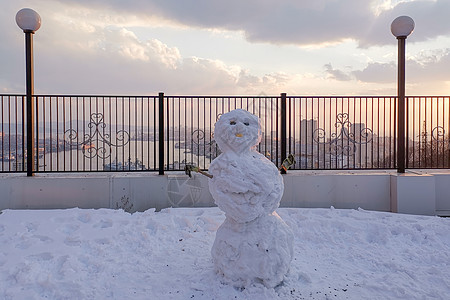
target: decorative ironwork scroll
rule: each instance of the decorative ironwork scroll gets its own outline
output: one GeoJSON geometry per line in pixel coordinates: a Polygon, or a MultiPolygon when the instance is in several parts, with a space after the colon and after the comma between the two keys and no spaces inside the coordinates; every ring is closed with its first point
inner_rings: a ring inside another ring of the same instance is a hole
{"type": "Polygon", "coordinates": [[[433,128],[431,136],[433,137],[431,138],[438,142],[443,142],[445,138],[445,130],[442,126],[438,126],[434,128],[433,128]]]}
{"type": "Polygon", "coordinates": [[[205,133],[202,129],[197,129],[192,132],[192,136],[193,150],[194,150],[199,153],[197,154],[203,155],[211,159],[211,160],[215,158],[220,154],[220,150],[218,147],[213,134],[211,134],[210,140],[208,143],[205,138],[205,133]]]}
{"type": "Polygon", "coordinates": [[[104,121],[102,113],[92,113],[90,117],[90,121],[87,126],[90,132],[85,134],[81,142],[79,142],[78,132],[71,128],[65,131],[65,141],[70,146],[81,150],[85,157],[91,159],[97,157],[101,159],[105,159],[110,157],[112,147],[123,147],[129,143],[130,138],[129,133],[124,130],[118,130],[116,133],[116,139],[115,143],[112,142],[110,134],[105,132],[106,125],[104,121]]]}
{"type": "MultiPolygon", "coordinates": [[[[212,132],[211,134],[209,142],[206,142],[205,136],[205,132],[201,129],[197,129],[192,132],[192,150],[196,152],[197,155],[203,155],[208,158],[212,160],[216,158],[221,152],[214,138],[214,134],[212,132]]],[[[221,113],[216,116],[216,122],[222,114],[221,113]]]]}
{"type": "Polygon", "coordinates": [[[336,132],[331,134],[328,141],[326,141],[326,131],[321,128],[314,130],[313,137],[314,142],[323,145],[329,145],[330,152],[335,155],[344,155],[351,156],[357,151],[357,145],[369,144],[373,138],[373,134],[371,128],[362,128],[357,131],[355,126],[350,122],[348,113],[339,113],[336,117],[336,122],[335,124],[336,132]]]}

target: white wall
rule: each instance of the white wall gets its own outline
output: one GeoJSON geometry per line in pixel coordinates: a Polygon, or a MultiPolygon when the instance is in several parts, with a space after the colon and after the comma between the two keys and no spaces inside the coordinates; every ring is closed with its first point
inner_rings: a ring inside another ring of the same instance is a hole
{"type": "MultiPolygon", "coordinates": [[[[161,209],[167,207],[195,207],[210,206],[215,205],[208,189],[208,178],[197,173],[191,178],[180,172],[162,176],[152,173],[123,173],[65,174],[38,174],[33,177],[27,177],[22,174],[0,174],[0,209],[48,209],[78,207],[83,208],[122,208],[130,212],[141,211],[151,208],[161,209]]],[[[317,172],[291,171],[284,176],[285,190],[281,203],[281,207],[309,207],[362,208],[368,210],[434,215],[450,215],[450,173],[427,174],[421,173],[408,173],[400,175],[394,171],[384,172],[341,172],[329,171],[317,172]]]]}
{"type": "Polygon", "coordinates": [[[284,176],[285,190],[282,202],[282,206],[287,207],[328,207],[334,206],[336,208],[362,208],[367,210],[390,211],[390,173],[384,173],[367,172],[363,173],[337,173],[333,171],[325,172],[307,173],[300,171],[294,171],[284,176]]]}

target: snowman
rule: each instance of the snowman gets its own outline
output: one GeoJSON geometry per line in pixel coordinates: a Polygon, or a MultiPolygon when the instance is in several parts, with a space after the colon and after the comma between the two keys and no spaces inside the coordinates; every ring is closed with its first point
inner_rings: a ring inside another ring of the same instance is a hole
{"type": "Polygon", "coordinates": [[[238,287],[243,287],[256,283],[263,283],[267,288],[272,288],[280,284],[288,270],[293,256],[293,233],[275,211],[278,207],[284,190],[283,179],[275,165],[264,156],[255,150],[261,139],[261,125],[258,117],[242,109],[237,109],[222,115],[216,124],[214,133],[215,139],[222,153],[212,161],[209,170],[212,176],[209,182],[209,189],[218,207],[225,212],[226,218],[223,224],[219,228],[211,251],[216,271],[223,276],[224,281],[238,287]]]}

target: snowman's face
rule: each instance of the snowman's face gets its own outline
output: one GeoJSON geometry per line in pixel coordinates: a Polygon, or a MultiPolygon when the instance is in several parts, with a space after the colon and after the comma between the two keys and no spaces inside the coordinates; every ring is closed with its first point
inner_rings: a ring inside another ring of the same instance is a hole
{"type": "Polygon", "coordinates": [[[261,125],[258,117],[242,109],[237,109],[224,114],[223,114],[217,122],[215,126],[214,136],[217,143],[222,152],[232,151],[238,154],[249,150],[259,144],[261,137],[261,125]]]}

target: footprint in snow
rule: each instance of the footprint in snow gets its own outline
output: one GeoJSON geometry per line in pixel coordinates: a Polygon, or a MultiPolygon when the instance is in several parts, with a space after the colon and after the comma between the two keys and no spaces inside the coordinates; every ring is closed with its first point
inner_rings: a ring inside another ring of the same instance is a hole
{"type": "Polygon", "coordinates": [[[42,242],[52,242],[53,240],[53,239],[47,236],[41,235],[33,235],[32,238],[37,239],[42,242]]]}
{"type": "Polygon", "coordinates": [[[71,235],[72,234],[77,231],[80,227],[79,225],[73,224],[68,224],[63,226],[58,230],[61,232],[65,234],[71,235]]]}
{"type": "Polygon", "coordinates": [[[90,214],[87,213],[83,213],[78,216],[78,220],[83,223],[89,223],[91,220],[92,219],[90,214]]]}
{"type": "Polygon", "coordinates": [[[24,226],[27,228],[28,232],[32,233],[34,232],[38,229],[38,225],[33,223],[28,223],[24,226]]]}
{"type": "Polygon", "coordinates": [[[47,252],[37,254],[28,256],[27,255],[27,259],[34,261],[48,261],[53,259],[53,255],[51,253],[47,252]]]}
{"type": "Polygon", "coordinates": [[[81,239],[80,241],[79,237],[67,237],[64,241],[64,243],[65,245],[74,247],[75,246],[80,246],[81,244],[81,239]]]}
{"type": "Polygon", "coordinates": [[[111,220],[102,220],[93,226],[95,227],[93,228],[109,228],[113,226],[113,224],[111,220]]]}

